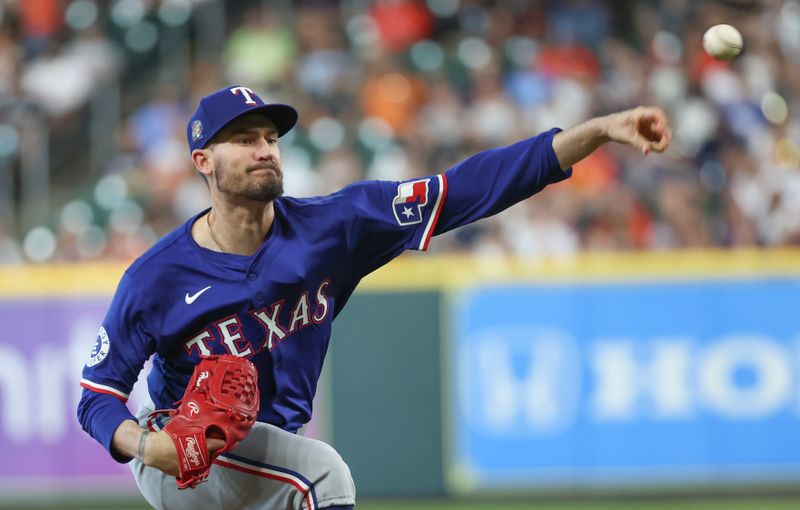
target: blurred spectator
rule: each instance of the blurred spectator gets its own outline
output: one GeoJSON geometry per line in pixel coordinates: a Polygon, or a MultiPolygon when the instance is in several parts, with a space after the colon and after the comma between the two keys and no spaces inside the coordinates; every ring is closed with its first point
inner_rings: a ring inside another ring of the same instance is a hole
{"type": "Polygon", "coordinates": [[[515,106],[504,93],[500,77],[492,70],[475,73],[473,79],[473,92],[470,101],[471,107],[465,116],[467,136],[482,146],[506,145],[515,141],[520,130],[517,124],[518,120],[515,106]]]}
{"type": "Polygon", "coordinates": [[[327,103],[326,100],[330,100],[330,106],[335,107],[334,101],[346,99],[348,78],[356,68],[354,56],[348,52],[338,26],[334,9],[304,9],[298,14],[297,25],[297,38],[301,54],[297,63],[296,80],[301,89],[311,97],[327,103]]]}
{"type": "Polygon", "coordinates": [[[251,87],[262,88],[288,79],[288,72],[296,57],[297,50],[295,37],[290,25],[281,21],[285,17],[260,5],[245,12],[243,25],[233,30],[224,50],[224,56],[227,63],[226,73],[230,81],[237,83],[244,83],[251,87]]]}
{"type": "Polygon", "coordinates": [[[0,97],[7,98],[19,95],[19,81],[24,54],[22,49],[17,43],[19,35],[13,21],[9,17],[5,17],[0,24],[0,97]]]}
{"type": "Polygon", "coordinates": [[[386,58],[366,67],[366,73],[361,91],[361,105],[365,116],[381,118],[391,127],[394,133],[402,136],[413,127],[418,109],[423,105],[427,94],[426,84],[419,78],[396,66],[391,65],[390,60],[386,58]]]}
{"type": "Polygon", "coordinates": [[[28,59],[34,58],[48,51],[51,47],[51,43],[60,35],[63,25],[64,2],[60,0],[26,0],[16,2],[21,23],[23,48],[28,59]]]}
{"type": "Polygon", "coordinates": [[[127,125],[127,132],[133,142],[135,151],[147,158],[152,153],[158,153],[161,145],[181,136],[185,130],[186,119],[191,113],[187,104],[181,97],[179,88],[176,84],[164,83],[158,83],[151,94],[152,100],[135,110],[129,118],[127,125]]]}
{"type": "Polygon", "coordinates": [[[433,27],[433,20],[430,13],[423,3],[417,0],[377,0],[370,9],[370,15],[377,27],[382,44],[387,48],[393,51],[405,50],[414,43],[429,36],[433,27]]]}
{"type": "Polygon", "coordinates": [[[567,0],[554,3],[547,16],[547,31],[549,40],[559,44],[573,45],[578,44],[583,48],[593,48],[600,47],[607,38],[609,34],[610,17],[607,6],[604,2],[600,2],[589,0],[567,0]]]}
{"type": "Polygon", "coordinates": [[[0,222],[0,265],[12,265],[21,263],[23,260],[22,251],[17,241],[9,235],[9,231],[0,222]]]}
{"type": "Polygon", "coordinates": [[[53,39],[49,39],[47,50],[40,52],[38,57],[27,64],[23,70],[21,80],[23,93],[40,103],[48,114],[55,118],[72,112],[88,100],[93,90],[115,73],[118,65],[118,56],[115,49],[107,39],[94,28],[89,28],[76,34],[73,40],[63,44],[53,39]]]}

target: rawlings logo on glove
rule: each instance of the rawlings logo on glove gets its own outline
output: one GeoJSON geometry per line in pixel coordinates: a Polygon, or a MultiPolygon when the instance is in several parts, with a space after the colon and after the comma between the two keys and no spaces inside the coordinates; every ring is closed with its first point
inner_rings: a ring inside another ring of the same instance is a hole
{"type": "Polygon", "coordinates": [[[249,360],[231,355],[215,355],[203,359],[196,367],[178,409],[169,411],[173,419],[163,428],[174,442],[178,456],[180,472],[176,482],[179,489],[194,487],[205,480],[215,459],[220,453],[235,448],[248,434],[255,421],[259,405],[259,394],[256,369],[249,360]],[[209,454],[206,437],[213,437],[225,440],[225,446],[209,454]]]}

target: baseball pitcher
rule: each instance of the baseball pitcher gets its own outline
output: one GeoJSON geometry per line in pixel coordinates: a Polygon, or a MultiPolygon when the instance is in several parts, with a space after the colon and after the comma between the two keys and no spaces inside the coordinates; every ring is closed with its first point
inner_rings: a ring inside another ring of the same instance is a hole
{"type": "Polygon", "coordinates": [[[191,159],[210,188],[211,206],[157,242],[124,272],[82,374],[83,394],[76,413],[83,428],[119,462],[128,462],[143,496],[154,508],[353,509],[356,491],[348,466],[330,445],[302,436],[303,427],[312,416],[312,402],[330,339],[332,323],[362,278],[408,249],[427,250],[431,237],[495,214],[572,175],[571,166],[608,141],[630,144],[644,153],[665,151],[672,137],[665,114],[658,108],[644,107],[593,119],[565,131],[556,128],[509,146],[478,153],[440,174],[403,182],[368,181],[355,183],[329,196],[297,199],[283,195],[283,174],[278,139],[295,125],[298,113],[289,105],[265,103],[252,89],[233,85],[204,97],[186,126],[191,159]],[[144,364],[153,355],[153,368],[148,378],[150,401],[134,417],[124,404],[144,364]]]}

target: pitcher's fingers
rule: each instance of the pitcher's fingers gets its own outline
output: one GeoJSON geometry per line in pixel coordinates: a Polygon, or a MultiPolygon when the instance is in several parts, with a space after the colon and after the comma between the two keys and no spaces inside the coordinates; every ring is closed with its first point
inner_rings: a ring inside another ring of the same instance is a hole
{"type": "Polygon", "coordinates": [[[640,133],[636,132],[627,142],[631,145],[637,148],[643,155],[647,155],[654,148],[653,143],[648,140],[642,135],[640,133]]]}
{"type": "Polygon", "coordinates": [[[217,450],[225,446],[226,442],[224,440],[215,438],[207,438],[207,446],[209,451],[212,452],[217,450]]]}
{"type": "Polygon", "coordinates": [[[662,133],[660,138],[654,145],[653,150],[658,152],[662,152],[668,148],[671,142],[672,136],[672,131],[666,126],[662,133]]]}

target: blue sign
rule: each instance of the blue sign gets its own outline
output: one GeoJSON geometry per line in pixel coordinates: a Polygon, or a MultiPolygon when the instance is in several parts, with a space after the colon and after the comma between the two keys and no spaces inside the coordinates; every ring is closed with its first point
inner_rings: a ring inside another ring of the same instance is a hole
{"type": "Polygon", "coordinates": [[[454,490],[514,488],[726,483],[800,481],[800,279],[651,283],[575,284],[475,287],[459,294],[452,313],[449,365],[450,418],[449,479],[454,490]]]}

